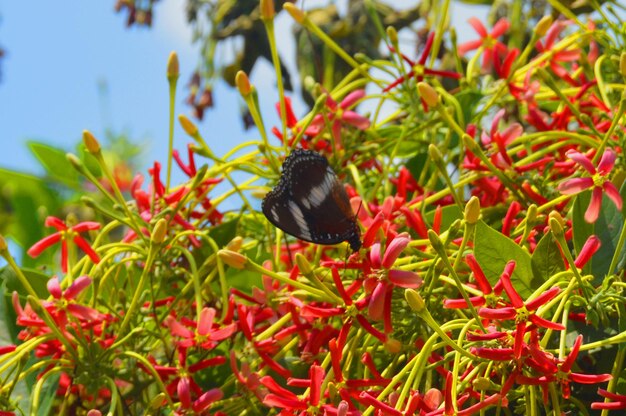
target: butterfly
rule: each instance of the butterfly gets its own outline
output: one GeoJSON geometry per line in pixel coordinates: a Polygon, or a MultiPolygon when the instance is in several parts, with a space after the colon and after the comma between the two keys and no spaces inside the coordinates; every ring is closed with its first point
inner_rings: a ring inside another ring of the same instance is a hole
{"type": "Polygon", "coordinates": [[[331,245],[347,241],[353,251],[358,251],[361,246],[360,232],[345,189],[325,157],[311,150],[295,149],[285,160],[282,166],[282,173],[278,183],[264,198],[262,204],[262,212],[272,224],[285,232],[302,240],[318,244],[331,245]]]}

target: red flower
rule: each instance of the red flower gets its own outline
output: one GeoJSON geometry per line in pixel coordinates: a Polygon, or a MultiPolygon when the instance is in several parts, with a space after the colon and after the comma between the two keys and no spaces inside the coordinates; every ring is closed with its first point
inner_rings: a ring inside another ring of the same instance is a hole
{"type": "Polygon", "coordinates": [[[91,283],[91,279],[87,276],[80,276],[64,291],[61,289],[58,278],[56,276],[48,281],[47,287],[54,300],[43,302],[43,305],[55,320],[61,329],[67,324],[67,314],[71,315],[80,321],[85,322],[94,323],[94,321],[101,320],[105,315],[92,308],[82,305],[75,301],[78,295],[86,289],[91,283]]]}
{"type": "Polygon", "coordinates": [[[457,50],[459,55],[463,55],[470,50],[475,50],[481,48],[483,51],[483,70],[488,68],[494,63],[496,56],[506,54],[507,47],[496,39],[503,35],[508,29],[510,25],[507,19],[503,18],[498,21],[494,26],[491,32],[487,32],[487,30],[481,22],[477,18],[473,17],[468,20],[470,24],[480,36],[480,39],[463,43],[458,46],[457,50]]]}
{"type": "Polygon", "coordinates": [[[84,239],[78,234],[87,231],[100,229],[101,225],[96,222],[82,222],[69,227],[61,220],[56,217],[50,216],[45,219],[45,226],[51,226],[57,229],[57,232],[44,238],[33,245],[27,252],[32,257],[36,257],[40,255],[42,251],[56,243],[61,241],[61,251],[62,255],[61,260],[62,271],[67,274],[68,262],[68,250],[67,241],[71,240],[87,254],[94,263],[99,263],[100,259],[98,255],[84,239]]]}
{"type": "Polygon", "coordinates": [[[336,147],[341,147],[341,127],[345,124],[353,126],[360,130],[366,130],[370,125],[370,120],[367,118],[358,114],[350,109],[359,101],[365,97],[365,90],[356,90],[349,94],[339,103],[333,100],[329,95],[326,101],[327,113],[316,115],[307,130],[312,135],[316,135],[320,133],[328,121],[336,147]]]}
{"type": "Polygon", "coordinates": [[[622,199],[617,188],[608,178],[609,174],[614,167],[616,156],[615,152],[610,148],[605,150],[596,170],[590,159],[586,156],[574,150],[567,150],[566,155],[589,173],[592,177],[573,178],[565,180],[558,185],[558,189],[562,194],[569,195],[576,194],[588,189],[592,190],[591,202],[585,213],[584,219],[589,223],[595,222],[598,218],[604,191],[620,211],[622,207],[622,199]]]}
{"type": "Polygon", "coordinates": [[[232,323],[221,328],[213,328],[216,311],[212,308],[203,308],[197,321],[195,331],[190,330],[184,325],[176,321],[174,317],[170,315],[165,319],[165,324],[169,327],[172,334],[184,339],[178,343],[182,347],[187,348],[195,346],[207,349],[211,349],[215,347],[217,343],[231,336],[236,330],[236,324],[232,323]]]}
{"type": "Polygon", "coordinates": [[[490,319],[505,320],[515,320],[516,324],[516,328],[514,350],[514,355],[516,359],[520,358],[522,353],[523,341],[526,330],[527,320],[538,326],[555,330],[563,330],[566,328],[561,324],[552,322],[538,316],[535,312],[538,308],[546,303],[557,295],[562,289],[554,287],[541,294],[532,300],[524,302],[511,283],[511,275],[514,269],[508,265],[514,265],[513,260],[507,264],[505,271],[501,276],[500,280],[513,306],[494,309],[490,308],[483,308],[478,311],[479,316],[490,319]]]}
{"type": "Polygon", "coordinates": [[[598,394],[603,397],[607,399],[612,400],[612,402],[593,402],[591,405],[591,409],[595,409],[599,410],[603,409],[612,410],[621,410],[626,409],[626,395],[616,394],[603,389],[598,389],[598,394]]]}
{"type": "Polygon", "coordinates": [[[430,69],[425,67],[426,60],[427,60],[431,50],[435,34],[434,32],[431,32],[428,37],[420,58],[415,62],[402,53],[399,53],[403,60],[410,65],[411,69],[406,75],[402,75],[386,87],[382,92],[387,92],[406,80],[415,77],[416,83],[423,81],[425,75],[435,75],[457,79],[461,78],[461,75],[455,72],[430,69]]]}

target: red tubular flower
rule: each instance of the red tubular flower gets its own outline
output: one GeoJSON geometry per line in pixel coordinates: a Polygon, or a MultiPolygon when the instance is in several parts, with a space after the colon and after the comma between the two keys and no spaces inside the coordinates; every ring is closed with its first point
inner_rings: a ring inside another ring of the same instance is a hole
{"type": "Polygon", "coordinates": [[[42,251],[56,243],[61,241],[61,253],[62,251],[61,264],[63,273],[67,273],[68,261],[67,240],[71,240],[86,253],[95,264],[99,263],[100,259],[98,255],[84,239],[78,234],[80,233],[92,230],[97,230],[102,226],[96,222],[82,222],[70,227],[69,227],[60,219],[56,217],[50,216],[45,219],[45,225],[49,227],[51,226],[57,229],[57,232],[46,237],[33,245],[27,252],[32,257],[36,257],[40,255],[42,251]]]}
{"type": "Polygon", "coordinates": [[[507,152],[507,146],[524,132],[522,126],[518,123],[512,123],[502,131],[500,131],[499,126],[500,122],[505,115],[505,110],[501,109],[494,117],[489,134],[483,132],[481,136],[481,140],[484,146],[490,146],[494,147],[491,159],[494,164],[495,165],[500,168],[509,168],[514,164],[507,152]]]}
{"type": "Polygon", "coordinates": [[[511,276],[515,263],[512,261],[507,264],[504,272],[501,276],[500,280],[513,306],[494,309],[490,308],[481,308],[478,312],[479,316],[490,319],[511,320],[515,320],[516,324],[515,342],[514,346],[515,358],[519,360],[522,353],[523,341],[528,320],[538,326],[555,330],[565,330],[564,326],[558,323],[555,323],[540,317],[535,312],[538,308],[546,303],[557,295],[562,289],[554,287],[541,294],[532,300],[524,302],[511,283],[511,276]]]}
{"type": "MultiPolygon", "coordinates": [[[[474,255],[470,253],[466,257],[466,262],[472,272],[478,288],[483,292],[483,295],[474,296],[469,298],[471,303],[475,307],[482,306],[486,304],[490,307],[495,308],[498,304],[501,292],[503,287],[500,279],[493,290],[492,287],[485,275],[482,269],[476,260],[474,255]]],[[[444,299],[444,308],[465,308],[468,306],[464,298],[458,299],[444,299]]],[[[511,273],[515,263],[508,263],[503,273],[511,273]]]]}
{"type": "Polygon", "coordinates": [[[622,410],[626,409],[626,395],[616,394],[603,389],[598,389],[598,394],[606,399],[613,401],[609,402],[593,402],[591,405],[591,409],[595,409],[600,410],[604,409],[609,410],[622,410]]]}
{"type": "Polygon", "coordinates": [[[326,104],[328,110],[326,114],[317,114],[306,131],[312,135],[316,135],[320,133],[328,120],[333,138],[337,147],[341,147],[341,127],[346,124],[354,127],[360,130],[364,130],[370,127],[370,120],[349,109],[359,101],[365,97],[365,90],[356,90],[349,94],[339,103],[333,100],[329,95],[327,99],[326,104]]]}
{"type": "Polygon", "coordinates": [[[216,311],[212,308],[204,307],[201,312],[196,325],[195,331],[190,330],[184,325],[176,321],[174,317],[170,315],[165,319],[165,323],[173,334],[184,339],[179,341],[179,345],[184,348],[195,346],[207,349],[212,349],[221,341],[231,336],[236,331],[237,327],[234,322],[221,328],[213,328],[216,311]]]}
{"type": "Polygon", "coordinates": [[[411,60],[405,54],[399,53],[402,58],[412,69],[405,75],[401,76],[395,80],[385,88],[384,87],[383,92],[387,92],[394,88],[406,80],[415,77],[416,83],[423,81],[425,75],[430,75],[446,77],[457,79],[461,79],[461,75],[455,72],[451,71],[436,70],[424,67],[430,53],[435,35],[435,33],[431,32],[428,37],[420,58],[416,61],[411,60]]]}
{"type": "Polygon", "coordinates": [[[570,388],[569,383],[572,381],[583,384],[593,384],[607,381],[613,378],[610,374],[604,374],[594,375],[575,373],[571,372],[571,369],[578,355],[583,338],[583,335],[578,335],[570,352],[568,355],[559,367],[558,371],[555,377],[561,386],[563,397],[567,400],[570,396],[570,388]]]}
{"type": "Polygon", "coordinates": [[[570,77],[570,70],[563,67],[558,63],[567,62],[574,62],[579,60],[581,55],[580,49],[576,47],[568,50],[553,50],[553,48],[557,42],[558,36],[571,22],[570,21],[556,20],[547,32],[543,43],[538,40],[535,46],[539,53],[538,58],[546,56],[550,57],[548,64],[554,73],[560,78],[572,85],[576,85],[576,82],[570,77]]]}
{"type": "Polygon", "coordinates": [[[102,320],[105,316],[96,310],[80,304],[75,301],[78,295],[91,284],[91,279],[86,276],[80,276],[64,291],[62,291],[57,277],[54,277],[48,281],[47,287],[54,300],[43,302],[43,305],[53,317],[59,326],[62,328],[67,324],[67,315],[68,313],[80,321],[93,323],[98,320],[102,320]]]}
{"type": "Polygon", "coordinates": [[[577,257],[574,262],[575,266],[578,268],[583,268],[584,266],[599,249],[601,245],[599,238],[592,234],[586,241],[577,257]]]}
{"type": "Polygon", "coordinates": [[[470,24],[480,36],[480,39],[463,43],[458,46],[457,50],[460,57],[471,50],[475,50],[481,48],[483,49],[483,69],[489,68],[494,62],[496,56],[506,54],[507,50],[506,46],[497,39],[507,31],[510,25],[507,19],[503,18],[496,22],[491,32],[487,32],[487,30],[478,18],[473,17],[468,20],[470,24]]]}
{"type": "Polygon", "coordinates": [[[592,177],[573,178],[565,180],[558,185],[558,189],[562,194],[569,195],[576,194],[588,189],[592,190],[591,201],[585,213],[584,220],[591,224],[598,219],[602,200],[603,193],[605,193],[613,202],[620,211],[622,207],[622,200],[617,187],[607,178],[614,166],[616,155],[612,149],[609,148],[605,150],[596,170],[591,161],[584,155],[574,150],[567,151],[566,155],[589,173],[592,177]]]}

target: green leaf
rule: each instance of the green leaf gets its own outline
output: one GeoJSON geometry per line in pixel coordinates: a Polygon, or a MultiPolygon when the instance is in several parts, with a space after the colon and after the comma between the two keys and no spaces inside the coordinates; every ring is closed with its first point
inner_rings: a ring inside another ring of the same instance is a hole
{"type": "Polygon", "coordinates": [[[0,345],[6,345],[15,344],[17,341],[18,329],[16,325],[16,314],[12,305],[11,296],[11,292],[6,290],[5,285],[0,285],[0,345]]]}
{"type": "MultiPolygon", "coordinates": [[[[49,293],[47,289],[47,283],[50,277],[34,269],[21,268],[22,273],[23,273],[35,292],[40,298],[44,299],[48,297],[49,293]]],[[[28,294],[12,268],[8,266],[6,266],[0,270],[0,280],[3,280],[9,293],[16,291],[22,296],[24,297],[28,294]]]]}
{"type": "MultiPolygon", "coordinates": [[[[583,192],[576,196],[573,206],[572,223],[575,255],[580,252],[587,239],[592,235],[596,235],[601,243],[600,248],[583,268],[583,272],[594,276],[593,284],[598,285],[608,273],[611,261],[616,250],[624,220],[623,214],[607,196],[603,194],[602,205],[598,219],[591,225],[584,220],[584,215],[590,202],[591,192],[583,192]]],[[[626,263],[626,244],[619,254],[617,269],[623,268],[626,263]]],[[[624,192],[624,186],[621,191],[624,192]]]]}
{"type": "Polygon", "coordinates": [[[239,217],[232,220],[224,222],[216,226],[212,227],[209,232],[209,236],[215,241],[218,247],[222,247],[228,244],[237,234],[237,228],[239,220],[239,217]]]}
{"type": "MultiPolygon", "coordinates": [[[[0,187],[2,191],[0,202],[4,208],[1,213],[2,223],[1,233],[8,237],[22,247],[29,247],[48,233],[43,224],[43,219],[47,213],[56,212],[60,209],[61,199],[57,192],[53,191],[47,183],[41,179],[33,176],[11,171],[0,169],[0,187]]],[[[25,256],[22,260],[24,265],[28,266],[34,264],[30,257],[25,256]]],[[[40,264],[45,263],[48,253],[43,253],[43,257],[38,258],[40,264]]]]}
{"type": "Polygon", "coordinates": [[[28,145],[31,150],[50,176],[54,179],[64,184],[73,189],[79,188],[79,174],[72,166],[66,157],[66,152],[60,149],[55,148],[45,144],[36,142],[29,142],[28,145]]]}
{"type": "Polygon", "coordinates": [[[540,282],[544,282],[553,275],[566,269],[561,254],[559,247],[550,231],[541,238],[535,249],[531,258],[531,262],[534,279],[540,282]]]}
{"type": "Polygon", "coordinates": [[[489,226],[481,220],[476,225],[474,247],[474,254],[478,262],[492,286],[496,284],[505,266],[510,260],[514,260],[516,264],[511,280],[514,287],[522,298],[528,298],[541,283],[534,279],[530,255],[513,241],[499,232],[489,226]]]}

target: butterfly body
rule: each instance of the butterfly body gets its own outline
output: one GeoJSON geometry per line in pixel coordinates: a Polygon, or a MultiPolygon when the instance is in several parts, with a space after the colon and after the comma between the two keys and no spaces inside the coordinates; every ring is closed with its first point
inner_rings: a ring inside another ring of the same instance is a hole
{"type": "Polygon", "coordinates": [[[324,156],[310,150],[296,149],[284,161],[280,180],[274,189],[267,194],[262,203],[262,211],[271,223],[285,232],[302,240],[319,244],[331,245],[346,241],[350,244],[351,248],[356,251],[361,247],[360,234],[346,191],[324,156]]]}

